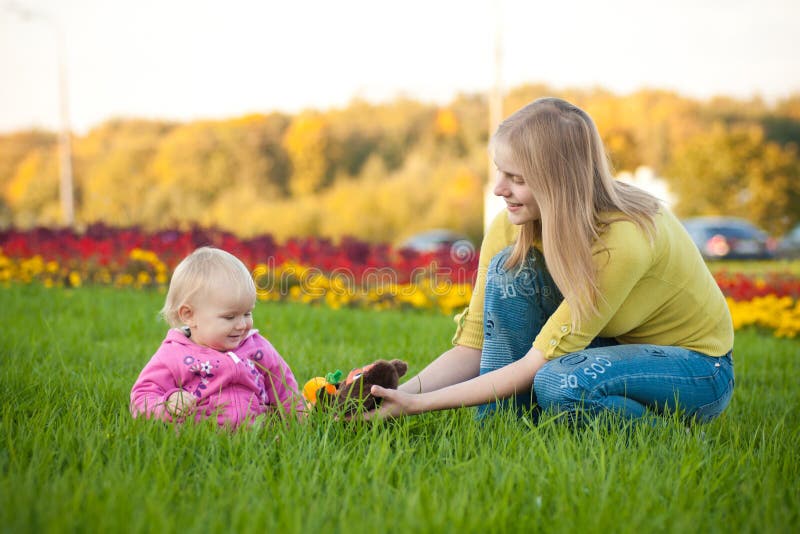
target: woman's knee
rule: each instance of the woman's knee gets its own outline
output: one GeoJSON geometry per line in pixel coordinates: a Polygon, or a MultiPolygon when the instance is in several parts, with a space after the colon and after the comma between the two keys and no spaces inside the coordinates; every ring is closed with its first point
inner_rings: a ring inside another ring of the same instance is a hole
{"type": "Polygon", "coordinates": [[[557,365],[548,363],[539,370],[534,379],[534,391],[537,403],[542,409],[555,412],[570,410],[583,401],[583,390],[575,379],[574,375],[561,372],[557,365]]]}

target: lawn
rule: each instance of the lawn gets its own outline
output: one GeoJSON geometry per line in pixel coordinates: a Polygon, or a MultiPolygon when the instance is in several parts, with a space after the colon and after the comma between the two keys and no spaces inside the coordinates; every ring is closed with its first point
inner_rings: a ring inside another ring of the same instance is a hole
{"type": "MultiPolygon", "coordinates": [[[[129,417],[128,394],[137,374],[163,337],[165,326],[155,318],[164,296],[156,292],[104,288],[46,289],[34,284],[0,288],[0,390],[3,399],[0,417],[0,529],[9,532],[191,532],[195,531],[274,532],[517,532],[796,532],[800,526],[800,343],[751,330],[737,333],[735,352],[737,388],[732,404],[723,416],[709,425],[688,427],[676,419],[629,426],[599,422],[576,431],[547,416],[538,425],[503,414],[482,426],[473,421],[470,408],[375,424],[345,424],[318,413],[304,424],[278,424],[229,434],[207,423],[179,428],[129,417]]],[[[448,346],[454,323],[449,318],[432,312],[340,310],[283,303],[258,303],[255,324],[278,348],[301,381],[337,368],[344,370],[379,357],[405,357],[413,373],[448,346]]]]}

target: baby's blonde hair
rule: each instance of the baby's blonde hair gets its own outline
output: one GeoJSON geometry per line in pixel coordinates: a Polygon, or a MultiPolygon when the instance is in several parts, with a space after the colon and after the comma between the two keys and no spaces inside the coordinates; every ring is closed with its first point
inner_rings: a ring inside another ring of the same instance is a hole
{"type": "Polygon", "coordinates": [[[179,310],[181,306],[191,303],[198,295],[201,299],[205,291],[217,284],[226,284],[230,287],[239,289],[239,296],[251,296],[255,300],[256,292],[255,285],[251,274],[247,268],[238,258],[223,250],[211,247],[202,247],[197,249],[179,263],[173,272],[163,308],[159,313],[171,327],[183,326],[179,316],[179,310]]]}

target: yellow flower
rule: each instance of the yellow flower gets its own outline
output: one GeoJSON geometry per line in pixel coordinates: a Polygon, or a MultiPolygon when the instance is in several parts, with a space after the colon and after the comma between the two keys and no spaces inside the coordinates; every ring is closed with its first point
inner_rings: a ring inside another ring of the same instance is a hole
{"type": "Polygon", "coordinates": [[[150,284],[152,280],[152,278],[148,272],[144,271],[140,271],[137,276],[137,284],[140,286],[146,286],[150,284]]]}
{"type": "Polygon", "coordinates": [[[750,326],[755,326],[772,330],[776,337],[796,337],[800,331],[800,302],[796,302],[789,296],[779,297],[772,295],[768,295],[763,297],[757,297],[749,301],[735,301],[731,298],[726,299],[730,310],[735,330],[750,326]]]}

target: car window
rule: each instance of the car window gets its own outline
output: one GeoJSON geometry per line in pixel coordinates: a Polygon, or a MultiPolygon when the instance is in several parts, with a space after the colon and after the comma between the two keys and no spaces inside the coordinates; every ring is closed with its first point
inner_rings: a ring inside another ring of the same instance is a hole
{"type": "Polygon", "coordinates": [[[739,239],[752,239],[760,237],[760,232],[749,228],[729,226],[713,226],[708,228],[708,233],[713,235],[717,234],[721,234],[728,237],[739,239]]]}

